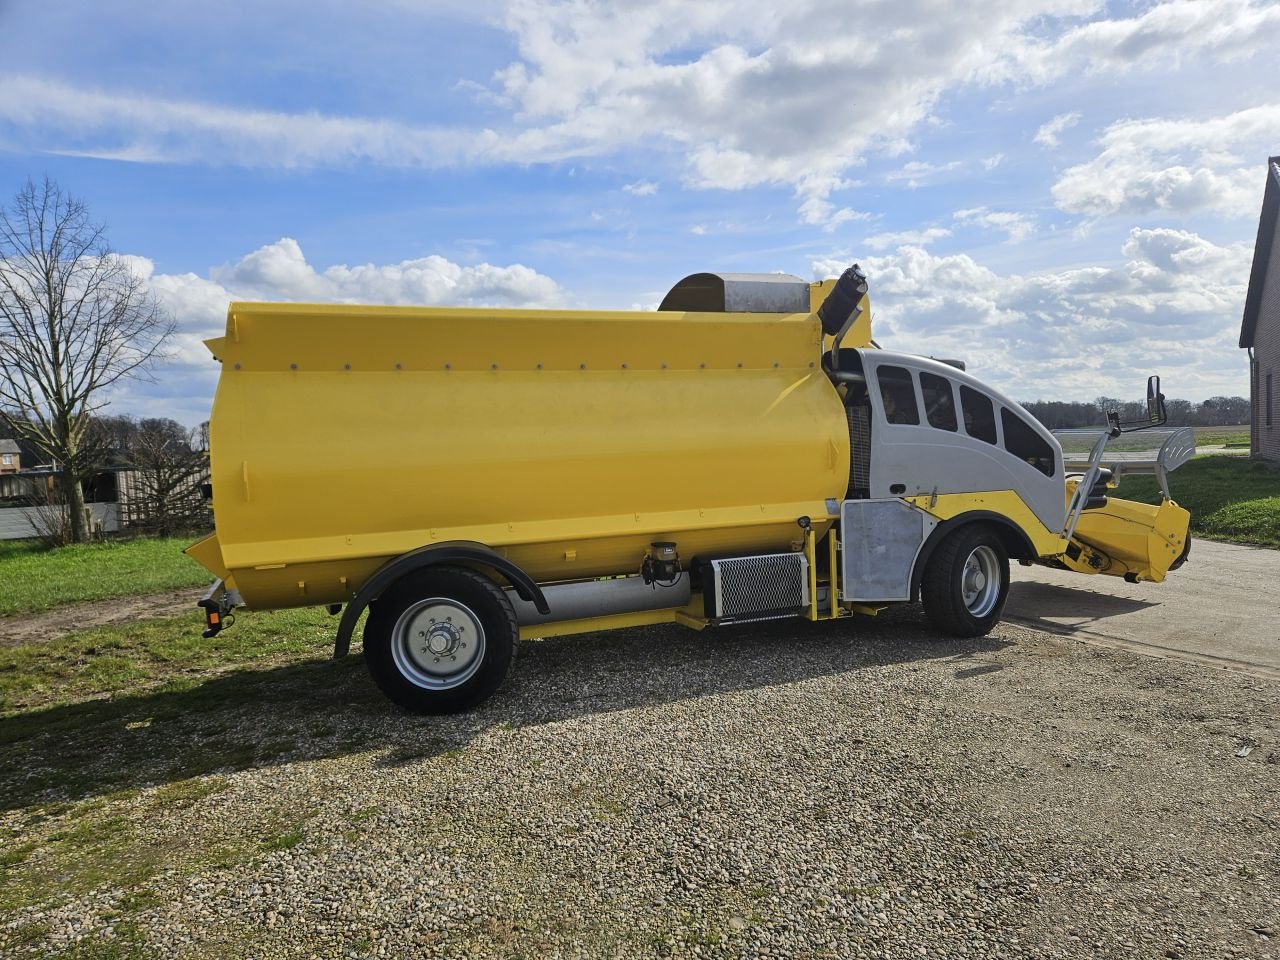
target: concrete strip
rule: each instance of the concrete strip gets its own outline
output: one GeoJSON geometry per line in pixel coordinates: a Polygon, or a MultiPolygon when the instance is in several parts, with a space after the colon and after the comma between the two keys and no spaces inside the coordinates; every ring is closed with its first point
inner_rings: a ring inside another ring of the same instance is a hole
{"type": "Polygon", "coordinates": [[[1086,575],[1046,568],[1013,566],[1011,590],[1004,617],[1047,631],[1159,656],[1168,656],[1280,679],[1280,551],[1197,540],[1185,566],[1169,575],[1164,584],[1129,584],[1119,578],[1086,575]]]}

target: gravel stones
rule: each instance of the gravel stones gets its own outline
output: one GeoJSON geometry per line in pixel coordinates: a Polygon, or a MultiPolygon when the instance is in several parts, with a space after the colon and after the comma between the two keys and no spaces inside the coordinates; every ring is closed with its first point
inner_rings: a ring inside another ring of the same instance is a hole
{"type": "Polygon", "coordinates": [[[1280,711],[1273,682],[1099,649],[1002,624],[990,638],[970,642],[934,642],[914,611],[837,624],[773,623],[693,635],[676,628],[652,628],[527,643],[508,685],[477,713],[451,718],[410,717],[364,693],[364,678],[336,687],[333,702],[271,703],[214,722],[249,724],[295,746],[265,762],[259,759],[218,771],[217,788],[157,806],[163,785],[97,801],[92,796],[45,819],[13,806],[5,813],[6,843],[36,843],[28,861],[6,871],[16,885],[33,875],[58,824],[88,803],[121,820],[119,857],[134,848],[173,850],[157,870],[139,884],[154,895],[129,911],[120,904],[137,889],[77,882],[3,908],[0,943],[13,956],[38,956],[79,943],[134,945],[143,957],[1280,957],[1280,711]],[[324,735],[307,734],[323,709],[324,735]],[[1241,741],[1258,745],[1247,757],[1236,757],[1241,741]]]}

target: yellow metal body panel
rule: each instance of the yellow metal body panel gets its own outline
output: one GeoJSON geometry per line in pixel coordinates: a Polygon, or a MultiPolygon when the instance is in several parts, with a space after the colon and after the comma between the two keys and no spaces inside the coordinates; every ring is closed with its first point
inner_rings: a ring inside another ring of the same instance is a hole
{"type": "Polygon", "coordinates": [[[788,550],[800,515],[813,517],[815,537],[824,535],[832,521],[826,501],[843,495],[849,470],[849,434],[838,396],[819,368],[821,327],[813,315],[617,313],[234,303],[225,336],[208,344],[223,365],[211,418],[211,458],[217,551],[205,540],[190,552],[217,576],[231,575],[249,607],[263,608],[343,602],[386,560],[435,541],[471,540],[496,548],[542,583],[635,572],[650,540],[675,540],[682,555],[788,550]]]}
{"type": "Polygon", "coordinates": [[[1181,555],[1189,535],[1190,512],[1171,501],[1165,501],[1158,506],[1109,497],[1105,506],[1082,512],[1073,537],[1099,555],[1096,567],[1088,563],[1088,552],[1075,562],[1065,555],[1062,561],[1072,569],[1084,573],[1099,573],[1114,576],[1132,575],[1143,581],[1162,582],[1174,561],[1181,555]]]}
{"type": "Polygon", "coordinates": [[[1068,544],[1059,531],[1050,531],[1013,490],[976,493],[943,494],[935,497],[924,496],[902,498],[940,521],[949,520],[966,513],[981,511],[997,514],[1012,521],[1025,533],[1039,557],[1050,558],[1062,554],[1068,544]]]}
{"type": "MultiPolygon", "coordinates": [[[[870,295],[864,295],[859,305],[859,314],[842,341],[842,348],[858,348],[871,346],[872,338],[871,322],[872,322],[870,295]]],[[[829,279],[824,281],[812,283],[810,287],[810,311],[815,313],[836,286],[837,279],[829,279]]],[[[834,337],[824,337],[824,351],[829,350],[834,342],[834,337]]]]}

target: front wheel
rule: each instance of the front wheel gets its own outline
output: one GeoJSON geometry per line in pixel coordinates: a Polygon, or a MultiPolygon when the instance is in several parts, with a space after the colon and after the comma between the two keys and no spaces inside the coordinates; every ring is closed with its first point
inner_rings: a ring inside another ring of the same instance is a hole
{"type": "Polygon", "coordinates": [[[372,605],[364,630],[364,655],[373,680],[392,701],[414,713],[445,714],[467,710],[486,700],[505,679],[515,655],[520,630],[513,608],[504,591],[490,579],[469,569],[442,566],[397,582],[372,605]]]}
{"type": "Polygon", "coordinates": [[[987,634],[999,620],[1007,597],[1010,581],[1007,551],[998,535],[986,526],[975,525],[961,528],[948,535],[929,558],[921,584],[923,605],[929,622],[944,633],[962,637],[975,637],[987,634]]]}

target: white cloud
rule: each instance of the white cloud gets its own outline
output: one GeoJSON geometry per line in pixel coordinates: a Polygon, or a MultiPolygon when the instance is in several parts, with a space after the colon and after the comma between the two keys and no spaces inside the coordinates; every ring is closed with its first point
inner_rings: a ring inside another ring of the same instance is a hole
{"type": "Polygon", "coordinates": [[[651,196],[658,192],[658,185],[652,181],[640,180],[635,182],[624,185],[622,188],[624,192],[634,196],[640,197],[651,196]]]}
{"type": "Polygon", "coordinates": [[[550,307],[564,304],[565,293],[553,280],[523,265],[498,266],[486,263],[464,267],[437,255],[385,265],[334,265],[319,271],[308,262],[296,240],[283,238],[250,253],[233,264],[214,269],[209,279],[190,274],[156,274],[152,261],[139,257],[128,257],[133,270],[146,281],[160,303],[177,320],[177,330],[167,349],[173,359],[155,369],[155,383],[125,383],[110,396],[115,411],[171,417],[191,426],[207,418],[218,370],[202,340],[222,335],[230,300],[518,307],[550,307]]]}
{"type": "Polygon", "coordinates": [[[1192,59],[1220,63],[1273,52],[1280,43],[1280,6],[1263,0],[1170,0],[1153,4],[1134,17],[1122,19],[1102,18],[1067,29],[1058,36],[1043,40],[1028,40],[1010,49],[1010,73],[1038,82],[1046,82],[1082,69],[1109,74],[1153,67],[1170,68],[1192,59]]]}
{"type": "Polygon", "coordinates": [[[951,230],[937,227],[932,227],[922,230],[882,233],[867,237],[863,242],[865,246],[873,250],[884,250],[889,248],[909,245],[923,247],[939,239],[951,236],[951,230]]]}
{"type": "MultiPolygon", "coordinates": [[[[1148,372],[1161,372],[1169,395],[1198,399],[1216,394],[1237,395],[1247,391],[1247,371],[1236,341],[1250,263],[1248,243],[1219,246],[1191,232],[1167,229],[1132,229],[1123,247],[1123,264],[1021,274],[999,274],[963,254],[936,256],[919,247],[904,247],[891,254],[862,261],[870,280],[873,323],[891,327],[895,336],[880,341],[891,348],[968,359],[972,372],[1019,398],[1092,398],[1103,392],[1117,397],[1136,394],[1148,372]]],[[[836,274],[848,264],[835,256],[814,262],[815,277],[836,274]]]]}
{"type": "Polygon", "coordinates": [[[1057,205],[1065,211],[1097,217],[1121,214],[1137,216],[1158,212],[1180,215],[1209,211],[1230,216],[1256,216],[1261,196],[1263,159],[1276,148],[1280,121],[1280,103],[1254,107],[1225,116],[1202,120],[1148,119],[1118,122],[1107,128],[1098,142],[1102,151],[1090,161],[1067,169],[1051,189],[1057,205]]]}
{"type": "Polygon", "coordinates": [[[1060,145],[1060,134],[1072,127],[1080,120],[1081,114],[1077,112],[1071,112],[1058,115],[1040,126],[1033,138],[1033,142],[1049,148],[1055,148],[1060,145]]]}
{"type": "Polygon", "coordinates": [[[253,299],[417,305],[550,307],[563,304],[563,292],[553,280],[521,264],[501,267],[486,263],[465,267],[437,255],[385,265],[335,265],[318,272],[306,259],[298,243],[287,237],[253,251],[235,264],[212,270],[213,280],[239,296],[253,299]]]}
{"type": "Polygon", "coordinates": [[[915,189],[927,183],[936,181],[961,169],[964,164],[959,160],[942,163],[932,163],[921,161],[910,161],[899,169],[886,173],[883,178],[887,183],[902,183],[911,189],[915,189]]]}
{"type": "Polygon", "coordinates": [[[957,223],[1005,231],[1009,241],[1015,243],[1020,242],[1032,234],[1036,227],[1036,218],[1030,215],[1009,211],[992,211],[984,207],[957,210],[952,217],[957,223]]]}
{"type": "MultiPolygon", "coordinates": [[[[404,118],[353,117],[249,108],[85,88],[40,78],[7,76],[0,87],[0,146],[32,152],[54,152],[152,162],[219,163],[291,169],[369,164],[406,168],[556,162],[633,150],[669,157],[685,169],[685,183],[704,190],[780,185],[795,190],[800,220],[833,228],[862,216],[838,196],[850,172],[871,159],[913,150],[913,137],[937,124],[937,105],[950,92],[997,84],[1044,85],[1072,72],[1105,70],[1111,78],[1152,66],[1262,56],[1280,46],[1280,5],[1249,0],[1167,0],[1127,18],[1109,16],[1099,0],[992,0],[982,5],[982,29],[974,29],[972,8],[944,0],[905,0],[876,8],[872,30],[864,6],[843,0],[698,0],[654,0],[643,5],[579,0],[509,0],[488,16],[514,41],[517,57],[487,80],[486,115],[494,117],[491,127],[423,125],[404,118]]],[[[965,176],[973,164],[911,162],[885,179],[915,187],[943,176],[965,176]]],[[[1205,181],[1189,166],[1190,188],[1203,193],[1205,181]]],[[[999,154],[981,162],[991,170],[999,154]]]]}

